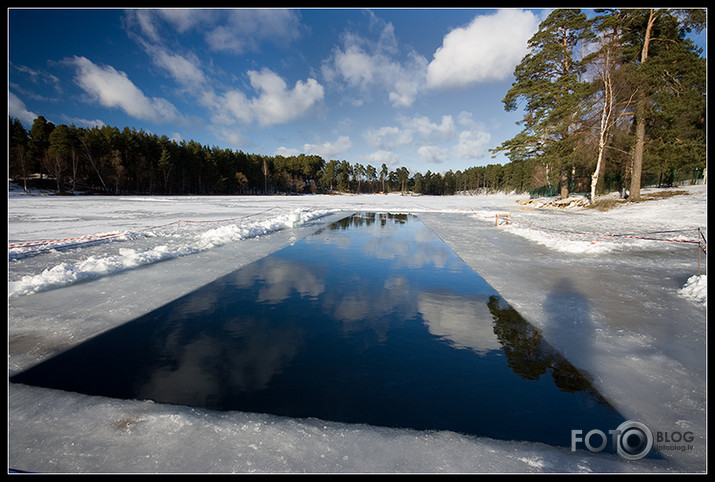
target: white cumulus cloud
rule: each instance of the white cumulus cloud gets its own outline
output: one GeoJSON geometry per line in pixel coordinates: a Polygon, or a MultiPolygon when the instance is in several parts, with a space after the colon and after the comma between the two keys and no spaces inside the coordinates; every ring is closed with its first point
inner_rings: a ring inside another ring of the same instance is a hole
{"type": "Polygon", "coordinates": [[[426,162],[431,163],[440,163],[444,162],[447,158],[447,151],[444,149],[437,146],[431,145],[425,145],[427,146],[422,146],[418,149],[418,153],[426,162]]]}
{"type": "Polygon", "coordinates": [[[427,86],[434,88],[460,88],[480,82],[505,79],[513,73],[513,69],[527,53],[527,42],[538,29],[539,18],[530,11],[511,9],[498,10],[494,15],[479,15],[467,26],[454,29],[444,37],[442,46],[438,48],[427,68],[427,86]]]}
{"type": "Polygon", "coordinates": [[[367,155],[366,159],[369,163],[377,165],[385,164],[388,165],[395,165],[399,163],[400,159],[398,155],[390,151],[384,150],[379,150],[374,152],[367,155]]]}
{"type": "Polygon", "coordinates": [[[199,61],[197,57],[191,54],[184,56],[169,52],[163,49],[155,49],[153,52],[153,59],[156,64],[163,68],[180,84],[186,87],[196,88],[202,85],[207,79],[199,66],[199,61]]]}
{"type": "Polygon", "coordinates": [[[250,98],[240,90],[231,90],[219,95],[207,95],[205,101],[215,111],[212,118],[214,123],[231,123],[237,121],[244,123],[256,122],[262,126],[286,123],[299,118],[306,114],[309,110],[324,98],[324,88],[315,79],[309,78],[305,81],[298,80],[293,88],[289,88],[286,82],[277,74],[269,69],[265,68],[260,71],[249,71],[248,75],[251,85],[258,95],[250,98]]]}
{"type": "Polygon", "coordinates": [[[458,144],[454,147],[454,151],[457,156],[467,159],[476,159],[484,157],[487,155],[489,146],[491,141],[491,135],[487,132],[475,130],[469,130],[460,132],[458,144]]]}
{"type": "Polygon", "coordinates": [[[175,32],[181,34],[196,31],[202,34],[209,50],[238,54],[259,50],[263,43],[286,44],[300,36],[300,15],[296,10],[278,9],[193,9],[172,8],[168,9],[131,9],[126,11],[124,20],[126,27],[136,32],[151,43],[163,43],[165,34],[175,32]]]}
{"type": "Polygon", "coordinates": [[[352,142],[348,136],[341,136],[334,142],[325,142],[321,144],[310,144],[308,143],[304,144],[304,152],[307,154],[314,154],[326,159],[332,159],[338,154],[342,153],[348,150],[352,147],[352,142]]]}
{"type": "Polygon", "coordinates": [[[277,44],[290,42],[300,36],[300,21],[299,14],[293,10],[269,9],[233,9],[235,10],[215,11],[216,24],[207,29],[205,40],[212,50],[229,52],[239,54],[249,51],[257,50],[262,43],[269,42],[277,44]]]}
{"type": "Polygon", "coordinates": [[[301,116],[324,97],[324,89],[314,78],[308,78],[305,82],[298,80],[293,88],[289,90],[285,81],[275,73],[268,69],[264,69],[260,71],[249,71],[248,75],[252,86],[260,93],[259,97],[252,99],[251,104],[252,110],[259,124],[265,125],[288,122],[301,116]]]}
{"type": "Polygon", "coordinates": [[[298,149],[294,148],[290,148],[283,146],[281,146],[276,149],[274,155],[278,156],[278,155],[286,157],[296,156],[300,154],[302,152],[298,149]]]}
{"type": "Polygon", "coordinates": [[[369,146],[375,149],[393,149],[398,146],[409,144],[413,142],[412,134],[410,130],[404,130],[394,126],[386,126],[376,129],[370,129],[364,133],[364,137],[369,146]]]}
{"type": "Polygon", "coordinates": [[[327,160],[334,159],[337,155],[347,151],[352,147],[352,142],[349,136],[340,136],[333,142],[327,141],[320,144],[305,143],[302,150],[295,148],[289,148],[281,145],[275,152],[276,155],[281,155],[286,157],[299,155],[301,153],[311,155],[317,155],[327,160]]]}
{"type": "Polygon", "coordinates": [[[88,94],[99,101],[103,106],[119,108],[134,118],[159,122],[165,122],[180,119],[181,115],[173,105],[165,99],[156,97],[147,97],[128,77],[124,72],[118,71],[111,66],[98,66],[85,57],[75,56],[67,61],[76,68],[75,82],[88,94]]]}
{"type": "Polygon", "coordinates": [[[332,55],[322,64],[322,73],[326,81],[338,84],[344,83],[351,95],[361,96],[350,100],[355,105],[359,105],[375,91],[385,92],[394,107],[410,107],[415,101],[418,93],[424,82],[427,60],[416,52],[410,51],[404,59],[397,56],[398,51],[393,24],[380,21],[373,16],[372,29],[374,36],[370,38],[355,34],[346,33],[343,37],[343,47],[334,47],[332,55]]]}
{"type": "Polygon", "coordinates": [[[439,124],[433,122],[426,116],[417,115],[412,117],[400,117],[400,121],[405,128],[413,132],[415,136],[421,141],[430,140],[443,140],[451,138],[456,135],[456,127],[453,119],[451,115],[443,115],[439,124]]]}
{"type": "Polygon", "coordinates": [[[22,100],[13,93],[9,91],[8,98],[8,107],[9,115],[18,119],[26,125],[31,125],[38,116],[37,114],[28,110],[22,100]]]}

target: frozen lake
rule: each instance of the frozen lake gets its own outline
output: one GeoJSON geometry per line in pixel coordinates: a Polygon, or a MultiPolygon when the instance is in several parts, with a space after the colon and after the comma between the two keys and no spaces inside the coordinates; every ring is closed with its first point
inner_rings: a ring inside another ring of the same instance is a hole
{"type": "Polygon", "coordinates": [[[56,472],[392,472],[699,472],[705,470],[705,396],[706,310],[703,300],[685,295],[683,289],[698,272],[697,246],[677,241],[613,238],[600,240],[604,234],[629,233],[653,238],[656,231],[683,230],[682,239],[696,238],[685,231],[706,227],[706,191],[695,186],[688,195],[623,207],[611,212],[522,210],[513,196],[468,197],[350,196],[179,198],[106,198],[10,197],[9,241],[53,240],[42,248],[11,249],[9,271],[9,370],[11,376],[96,336],[145,315],[254,262],[258,262],[354,212],[412,212],[525,318],[570,364],[590,375],[595,388],[626,418],[641,421],[654,432],[692,434],[691,445],[662,449],[662,459],[627,461],[617,455],[533,442],[511,441],[444,430],[415,429],[262,414],[249,411],[223,411],[103,397],[16,384],[9,385],[9,459],[12,468],[56,472]],[[109,233],[118,236],[91,244],[62,239],[109,233]],[[495,214],[510,211],[513,225],[495,227],[495,214]],[[588,233],[578,238],[554,237],[554,230],[588,233]]]}
{"type": "Polygon", "coordinates": [[[444,430],[505,440],[541,442],[570,448],[571,427],[585,426],[606,431],[626,421],[593,387],[585,376],[571,365],[495,291],[414,215],[360,213],[344,218],[264,258],[220,278],[145,315],[106,332],[13,377],[11,382],[115,398],[144,400],[225,411],[236,410],[284,416],[422,430],[444,430]]]}

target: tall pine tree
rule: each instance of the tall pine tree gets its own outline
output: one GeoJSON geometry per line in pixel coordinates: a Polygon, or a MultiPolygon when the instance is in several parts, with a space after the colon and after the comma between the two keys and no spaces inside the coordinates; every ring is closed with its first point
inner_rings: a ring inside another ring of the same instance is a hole
{"type": "Polygon", "coordinates": [[[546,165],[559,171],[562,198],[568,196],[568,182],[569,168],[574,165],[579,138],[583,131],[581,123],[584,99],[589,87],[589,83],[581,79],[585,68],[578,56],[578,47],[592,36],[586,15],[577,9],[556,9],[540,24],[538,32],[528,41],[529,52],[515,69],[515,81],[503,100],[506,111],[515,111],[524,100],[524,116],[520,124],[524,126],[521,133],[501,145],[493,152],[506,151],[512,160],[526,152],[541,158],[546,165]]]}
{"type": "Polygon", "coordinates": [[[639,202],[643,168],[646,162],[657,157],[657,141],[666,144],[672,142],[679,143],[678,139],[686,130],[690,131],[687,145],[694,149],[687,157],[695,156],[704,162],[705,60],[700,57],[698,50],[685,35],[693,30],[698,31],[705,27],[705,9],[682,10],[668,9],[636,9],[623,11],[626,15],[623,54],[624,62],[631,66],[631,82],[636,95],[636,104],[634,119],[635,142],[633,148],[630,189],[630,200],[639,202]],[[668,118],[674,119],[678,111],[685,115],[687,127],[679,122],[675,132],[668,128],[668,118]]]}

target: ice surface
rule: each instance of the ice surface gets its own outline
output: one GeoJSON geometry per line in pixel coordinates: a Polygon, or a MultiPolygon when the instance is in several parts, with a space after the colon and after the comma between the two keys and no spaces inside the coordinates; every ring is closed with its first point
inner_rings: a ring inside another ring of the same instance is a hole
{"type": "Polygon", "coordinates": [[[440,197],[387,195],[259,197],[66,197],[9,193],[8,242],[50,241],[40,245],[9,249],[9,374],[13,374],[97,334],[128,321],[308,235],[348,211],[416,213],[432,229],[574,364],[592,377],[596,386],[623,414],[648,425],[653,431],[694,433],[692,449],[661,451],[663,458],[628,462],[621,457],[518,442],[505,442],[447,432],[425,432],[284,418],[241,412],[215,412],[141,401],[122,401],[12,384],[9,388],[9,466],[16,469],[53,472],[701,472],[706,470],[706,257],[698,258],[698,227],[706,234],[706,186],[691,186],[684,195],[618,207],[609,212],[581,209],[526,209],[522,197],[505,195],[440,197]],[[495,226],[495,214],[511,213],[512,224],[495,226]],[[111,233],[107,238],[77,239],[111,233]]]}

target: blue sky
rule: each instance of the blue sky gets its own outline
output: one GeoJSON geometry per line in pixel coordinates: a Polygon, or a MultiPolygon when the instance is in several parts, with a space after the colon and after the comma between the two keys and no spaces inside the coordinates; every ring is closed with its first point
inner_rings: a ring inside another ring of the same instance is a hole
{"type": "Polygon", "coordinates": [[[136,10],[17,9],[8,11],[9,115],[20,119],[28,129],[39,114],[54,123],[90,127],[95,125],[128,126],[176,139],[266,155],[317,154],[324,158],[395,168],[405,166],[412,172],[440,172],[508,161],[503,157],[493,158],[489,150],[518,133],[521,112],[505,112],[501,101],[513,82],[513,70],[527,52],[526,43],[549,12],[545,10],[429,9],[276,9],[136,10]]]}

